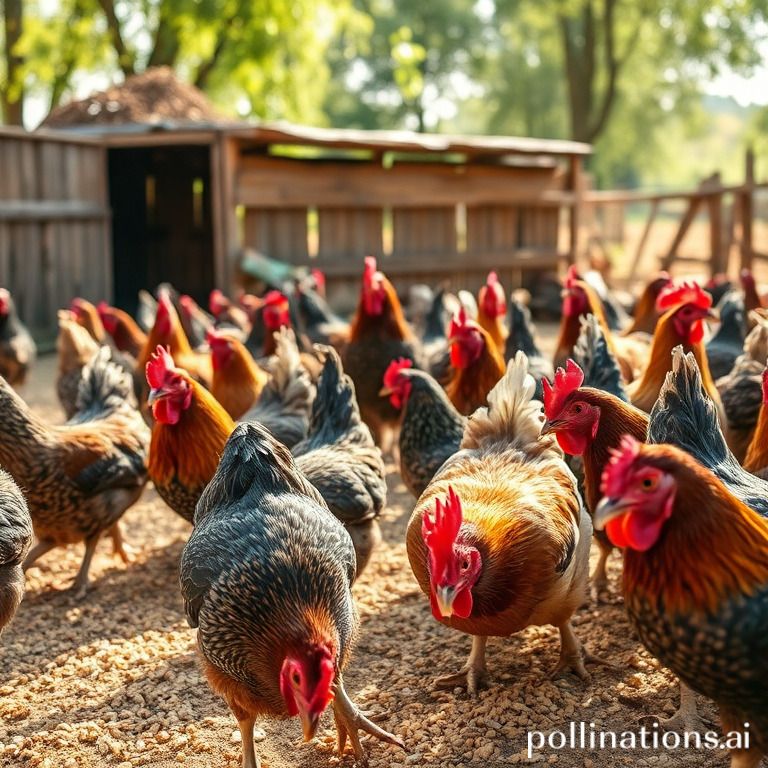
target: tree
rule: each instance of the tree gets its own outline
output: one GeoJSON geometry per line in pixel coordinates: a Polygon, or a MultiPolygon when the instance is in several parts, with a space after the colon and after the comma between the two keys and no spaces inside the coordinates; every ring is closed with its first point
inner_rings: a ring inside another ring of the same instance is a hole
{"type": "Polygon", "coordinates": [[[22,60],[18,53],[18,43],[22,33],[23,19],[23,9],[22,0],[3,0],[4,62],[4,72],[0,82],[0,102],[4,122],[13,125],[22,125],[23,119],[23,79],[21,73],[22,60]]]}

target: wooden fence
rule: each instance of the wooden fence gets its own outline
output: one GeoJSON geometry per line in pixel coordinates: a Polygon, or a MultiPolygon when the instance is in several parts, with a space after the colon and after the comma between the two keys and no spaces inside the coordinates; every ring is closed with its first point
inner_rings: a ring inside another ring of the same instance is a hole
{"type": "Polygon", "coordinates": [[[11,287],[21,316],[35,335],[45,343],[56,335],[56,309],[68,305],[72,297],[79,295],[91,299],[110,298],[112,290],[111,271],[110,216],[107,198],[106,153],[98,142],[39,132],[31,134],[19,130],[2,128],[0,132],[0,285],[11,287]]]}

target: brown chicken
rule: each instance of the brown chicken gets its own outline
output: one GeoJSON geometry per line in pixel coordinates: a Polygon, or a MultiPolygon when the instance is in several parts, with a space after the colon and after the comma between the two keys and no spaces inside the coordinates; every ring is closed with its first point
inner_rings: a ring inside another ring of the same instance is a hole
{"type": "Polygon", "coordinates": [[[351,324],[349,341],[342,355],[344,369],[353,380],[362,418],[370,428],[378,445],[386,450],[392,446],[400,414],[386,399],[378,396],[385,371],[392,360],[403,358],[416,362],[417,354],[416,340],[404,317],[403,310],[394,288],[385,275],[377,269],[376,260],[372,257],[366,257],[361,291],[357,310],[351,324]]]}
{"type": "Polygon", "coordinates": [[[485,285],[481,287],[478,296],[478,311],[477,322],[490,336],[494,342],[499,353],[503,357],[505,353],[506,341],[508,333],[505,323],[505,318],[507,309],[505,292],[495,271],[491,271],[488,275],[485,285]]]}
{"type": "Polygon", "coordinates": [[[253,728],[257,717],[300,717],[305,740],[314,738],[322,713],[332,703],[338,736],[338,750],[342,754],[348,737],[358,761],[365,757],[357,731],[363,730],[386,742],[402,747],[400,740],[364,718],[346,694],[341,676],[349,661],[359,622],[350,589],[355,575],[355,552],[349,536],[317,491],[295,465],[289,451],[258,424],[240,424],[230,438],[215,476],[200,500],[195,527],[182,554],[179,574],[188,623],[198,629],[197,639],[204,671],[212,689],[224,699],[238,722],[242,738],[243,768],[258,768],[259,762],[254,751],[253,728]]]}
{"type": "Polygon", "coordinates": [[[38,542],[26,558],[25,569],[54,547],[85,541],[85,554],[73,588],[78,596],[84,595],[88,587],[88,571],[99,537],[106,532],[112,536],[116,551],[127,563],[127,556],[122,546],[118,522],[123,513],[139,498],[147,479],[146,462],[150,433],[132,402],[132,381],[128,374],[109,360],[110,350],[103,347],[85,369],[77,403],[77,416],[62,426],[50,426],[32,412],[4,380],[0,380],[0,419],[4,425],[0,437],[0,463],[26,491],[29,510],[38,542]]]}
{"type": "Polygon", "coordinates": [[[641,378],[631,383],[627,388],[631,403],[648,414],[653,408],[666,377],[672,366],[672,349],[681,344],[685,352],[693,352],[700,370],[705,389],[718,407],[721,423],[726,424],[721,401],[710,372],[704,342],[704,320],[717,318],[711,310],[712,297],[695,283],[684,283],[679,285],[670,285],[660,293],[657,303],[659,310],[663,311],[654,334],[648,365],[641,378]]]}
{"type": "Polygon", "coordinates": [[[632,322],[623,335],[635,333],[644,333],[652,335],[656,328],[660,315],[656,305],[659,294],[671,283],[671,277],[666,271],[662,271],[646,285],[636,304],[632,322]]]}
{"type": "Polygon", "coordinates": [[[762,308],[762,301],[757,289],[756,283],[753,273],[748,269],[742,269],[740,273],[740,279],[744,294],[744,304],[748,319],[750,328],[754,326],[754,322],[750,317],[750,312],[762,308]]]}
{"type": "Polygon", "coordinates": [[[247,336],[250,331],[251,323],[248,313],[242,308],[233,303],[220,289],[213,289],[209,296],[209,312],[214,318],[218,328],[234,327],[247,336]]]}
{"type": "Polygon", "coordinates": [[[149,475],[159,494],[172,510],[189,522],[193,522],[196,505],[203,490],[215,473],[222,450],[235,425],[231,417],[212,395],[185,371],[176,365],[172,355],[159,345],[146,366],[146,376],[150,389],[148,399],[155,422],[152,429],[148,466],[149,475]]]}
{"type": "Polygon", "coordinates": [[[84,326],[80,324],[73,313],[68,310],[59,310],[58,315],[59,332],[57,339],[58,371],[56,386],[57,396],[67,419],[72,418],[77,411],[77,401],[83,369],[99,350],[99,345],[84,326]]]}
{"type": "Polygon", "coordinates": [[[457,410],[464,415],[470,415],[479,407],[487,405],[487,395],[505,373],[504,359],[490,335],[476,323],[468,318],[463,307],[450,323],[448,334],[448,341],[450,349],[450,361],[453,372],[446,388],[447,395],[457,410]]]}
{"type": "Polygon", "coordinates": [[[583,650],[571,626],[571,617],[586,597],[591,525],[576,488],[576,483],[553,437],[541,437],[540,401],[532,400],[535,388],[524,354],[519,352],[488,397],[489,408],[478,410],[467,423],[460,452],[446,462],[419,499],[408,526],[407,547],[409,562],[423,592],[429,597],[433,616],[446,626],[473,635],[472,650],[467,664],[456,674],[438,680],[438,686],[465,685],[473,694],[486,678],[485,649],[487,636],[508,636],[532,625],[552,624],[560,630],[561,654],[553,675],[569,668],[586,678],[583,650]]]}
{"type": "Polygon", "coordinates": [[[238,419],[246,413],[260,397],[270,377],[268,373],[258,365],[244,344],[225,331],[212,330],[208,332],[207,340],[211,350],[213,373],[211,392],[233,419],[238,419]]]}
{"type": "Polygon", "coordinates": [[[11,476],[0,468],[0,636],[15,614],[23,598],[25,583],[22,564],[31,546],[33,537],[33,528],[26,501],[22,492],[11,476]]]}
{"type": "Polygon", "coordinates": [[[112,338],[117,349],[130,355],[136,359],[140,357],[147,343],[147,335],[127,312],[117,308],[109,306],[105,301],[96,306],[103,325],[112,338]]]}
{"type": "Polygon", "coordinates": [[[87,300],[77,296],[70,304],[70,309],[79,324],[86,329],[93,339],[100,345],[105,345],[109,344],[109,338],[98,311],[97,307],[87,300]]]}
{"type": "Polygon", "coordinates": [[[762,402],[756,426],[743,463],[744,469],[768,481],[768,367],[762,372],[762,402]]]}
{"type": "Polygon", "coordinates": [[[36,345],[26,327],[19,319],[13,299],[9,291],[4,288],[0,288],[0,374],[11,386],[20,386],[24,384],[28,373],[35,361],[37,353],[36,345]]]}

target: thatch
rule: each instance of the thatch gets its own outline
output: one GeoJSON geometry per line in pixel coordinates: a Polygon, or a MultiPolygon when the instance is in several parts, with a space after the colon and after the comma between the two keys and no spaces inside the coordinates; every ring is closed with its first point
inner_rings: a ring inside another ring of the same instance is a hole
{"type": "Polygon", "coordinates": [[[170,67],[158,67],[128,78],[122,83],[92,94],[86,98],[57,107],[46,118],[40,126],[50,128],[83,125],[140,123],[151,124],[166,122],[215,122],[225,119],[212,106],[203,92],[193,86],[180,81],[170,67]]]}

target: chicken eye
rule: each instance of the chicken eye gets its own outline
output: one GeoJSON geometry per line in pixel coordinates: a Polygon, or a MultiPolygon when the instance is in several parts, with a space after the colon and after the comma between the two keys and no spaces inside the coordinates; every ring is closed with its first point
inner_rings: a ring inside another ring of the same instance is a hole
{"type": "Polygon", "coordinates": [[[579,414],[581,413],[583,409],[581,405],[575,405],[573,411],[574,409],[574,413],[579,414]]]}
{"type": "Polygon", "coordinates": [[[658,483],[657,478],[649,476],[644,478],[641,483],[642,487],[644,491],[652,491],[657,487],[658,483]]]}
{"type": "Polygon", "coordinates": [[[300,676],[298,672],[294,672],[294,673],[292,677],[293,683],[298,686],[300,684],[301,680],[300,676]]]}
{"type": "Polygon", "coordinates": [[[469,566],[469,562],[466,558],[462,560],[461,567],[462,570],[467,570],[469,566]]]}

